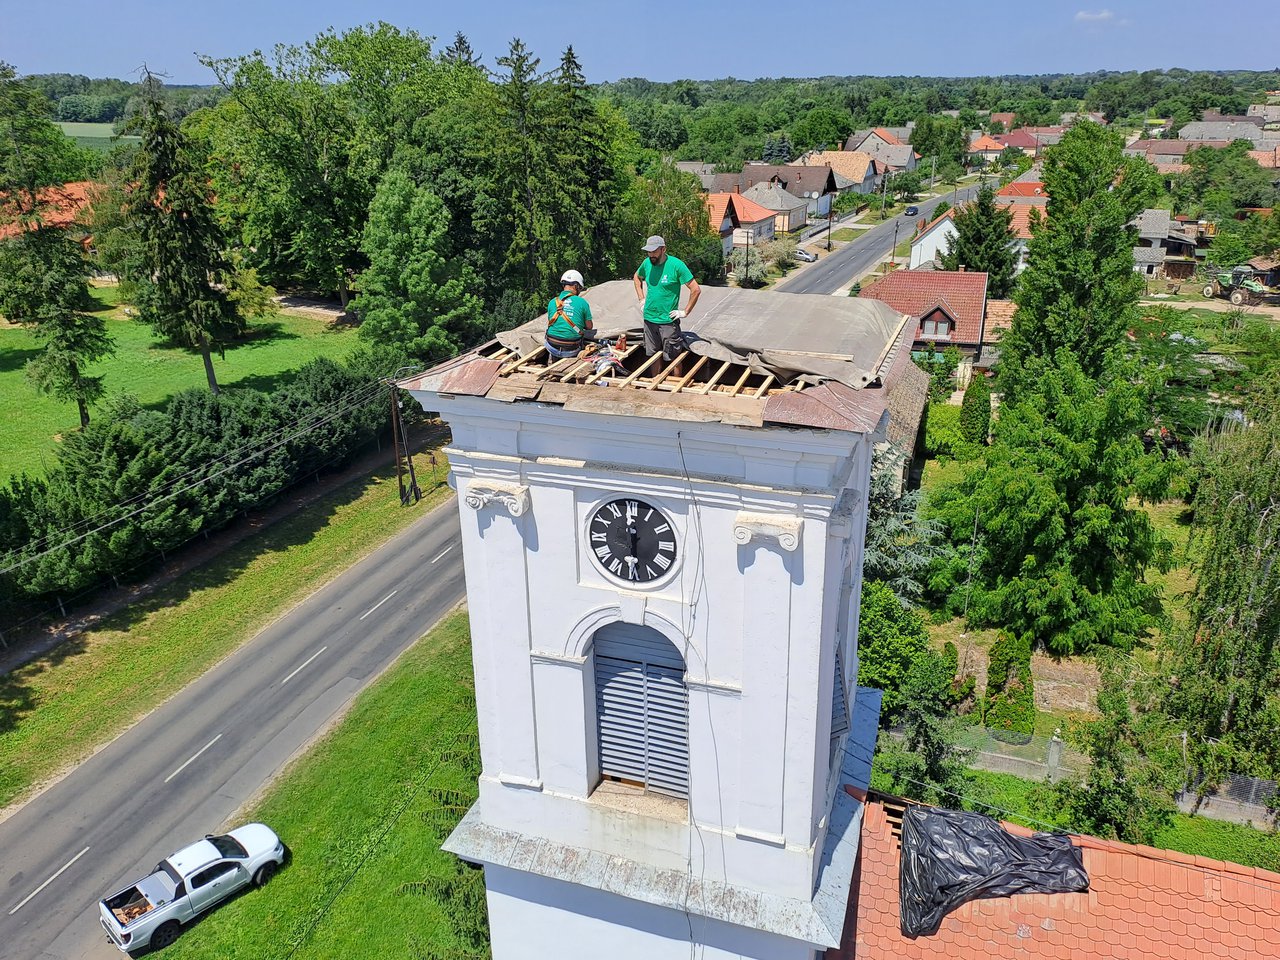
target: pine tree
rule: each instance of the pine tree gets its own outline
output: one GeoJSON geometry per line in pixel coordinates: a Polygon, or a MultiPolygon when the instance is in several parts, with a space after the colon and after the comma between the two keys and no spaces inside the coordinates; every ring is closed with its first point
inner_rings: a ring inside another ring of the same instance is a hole
{"type": "Polygon", "coordinates": [[[361,278],[357,307],[362,315],[361,336],[376,343],[396,345],[411,356],[429,362],[449,357],[478,339],[481,307],[474,274],[449,250],[449,213],[439,198],[425,188],[415,187],[406,174],[396,171],[386,174],[372,203],[362,246],[371,263],[361,278]]]}
{"type": "Polygon", "coordinates": [[[244,331],[244,324],[224,286],[230,274],[225,237],[214,216],[208,185],[196,161],[189,154],[184,135],[166,113],[155,78],[148,73],[143,83],[143,107],[136,124],[142,138],[132,171],[134,185],[128,206],[140,234],[141,270],[131,280],[139,285],[138,306],[141,319],[161,335],[200,352],[211,392],[219,393],[211,355],[244,331]]]}
{"type": "Polygon", "coordinates": [[[447,62],[478,67],[481,62],[481,57],[474,52],[468,38],[462,32],[458,30],[453,41],[441,54],[441,59],[447,62]]]}
{"type": "Polygon", "coordinates": [[[1011,226],[1012,212],[1007,206],[996,204],[993,191],[989,185],[984,185],[973,203],[959,208],[952,217],[956,233],[948,238],[947,250],[939,257],[944,270],[955,271],[963,267],[968,270],[988,273],[988,296],[998,299],[1006,298],[1012,288],[1017,258],[1011,226]]]}
{"type": "Polygon", "coordinates": [[[63,401],[76,402],[82,428],[89,424],[88,408],[103,396],[102,378],[85,375],[85,366],[109,354],[113,348],[102,317],[82,311],[87,295],[87,268],[77,238],[65,229],[42,226],[0,243],[0,313],[12,322],[32,324],[43,351],[27,364],[27,374],[38,389],[63,401]]]}
{"type": "Polygon", "coordinates": [[[1009,396],[1035,384],[1042,370],[1062,348],[1072,353],[1086,377],[1098,378],[1135,319],[1137,299],[1143,288],[1143,279],[1133,270],[1132,251],[1137,234],[1129,224],[1156,196],[1159,184],[1154,169],[1144,158],[1124,157],[1122,136],[1096,124],[1081,122],[1066,132],[1060,143],[1046,151],[1043,179],[1048,196],[1047,219],[1032,225],[1028,268],[1020,277],[1015,298],[1018,305],[1011,328],[1002,340],[1000,387],[1009,396]]]}

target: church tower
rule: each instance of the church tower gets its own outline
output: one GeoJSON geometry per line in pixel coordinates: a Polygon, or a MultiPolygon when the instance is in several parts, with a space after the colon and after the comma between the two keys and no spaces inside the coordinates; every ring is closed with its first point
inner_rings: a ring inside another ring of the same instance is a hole
{"type": "MultiPolygon", "coordinates": [[[[886,440],[895,391],[918,390],[922,376],[908,357],[914,326],[878,301],[710,288],[688,324],[697,337],[675,363],[624,346],[617,363],[547,358],[538,321],[402,384],[426,409],[439,412],[453,430],[450,457],[461,517],[482,760],[478,799],[445,848],[484,867],[495,960],[706,957],[810,960],[840,941],[858,839],[861,806],[841,787],[867,778],[879,699],[857,693],[857,615],[872,449],[886,440]]],[[[587,291],[602,341],[637,324],[631,283],[614,281],[587,291]]]]}

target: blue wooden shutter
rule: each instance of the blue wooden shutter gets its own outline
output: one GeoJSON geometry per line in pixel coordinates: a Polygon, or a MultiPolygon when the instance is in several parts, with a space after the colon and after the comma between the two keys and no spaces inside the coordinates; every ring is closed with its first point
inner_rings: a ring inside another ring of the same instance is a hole
{"type": "Polygon", "coordinates": [[[639,783],[649,790],[681,798],[688,797],[687,691],[684,682],[684,663],[678,652],[666,638],[649,628],[614,623],[598,631],[594,640],[597,719],[601,774],[639,783]]]}
{"type": "Polygon", "coordinates": [[[844,674],[841,651],[838,643],[835,652],[835,675],[833,687],[829,764],[834,764],[840,736],[849,729],[849,725],[844,674]]]}

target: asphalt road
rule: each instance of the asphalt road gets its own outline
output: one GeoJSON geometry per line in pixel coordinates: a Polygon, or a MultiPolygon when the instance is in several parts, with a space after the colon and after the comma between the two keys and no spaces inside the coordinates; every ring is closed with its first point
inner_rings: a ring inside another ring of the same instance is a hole
{"type": "Polygon", "coordinates": [[[145,874],[160,858],[218,828],[318,732],[350,699],[465,595],[456,501],[450,500],[290,612],[0,825],[0,956],[8,960],[96,960],[123,956],[107,943],[98,921],[98,900],[145,874]]]}
{"type": "MultiPolygon", "coordinates": [[[[919,213],[910,217],[902,214],[864,231],[859,237],[816,262],[797,270],[786,280],[776,285],[774,289],[790,293],[832,294],[889,257],[894,246],[895,224],[898,229],[898,242],[912,237],[918,219],[932,220],[932,211],[943,201],[952,202],[952,193],[944,196],[918,203],[919,213]]],[[[973,185],[956,191],[956,202],[967,200],[977,194],[979,186],[973,185]]],[[[823,241],[818,239],[813,245],[821,245],[823,241]]]]}

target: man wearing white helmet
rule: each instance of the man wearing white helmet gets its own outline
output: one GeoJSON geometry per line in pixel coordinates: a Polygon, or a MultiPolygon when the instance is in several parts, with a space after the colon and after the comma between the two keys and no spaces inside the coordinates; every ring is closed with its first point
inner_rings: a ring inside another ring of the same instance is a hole
{"type": "Polygon", "coordinates": [[[583,348],[586,332],[593,329],[591,307],[580,295],[585,285],[581,272],[570,269],[561,276],[562,292],[548,303],[547,310],[548,324],[545,341],[548,354],[554,358],[560,359],[578,356],[583,348]]]}

